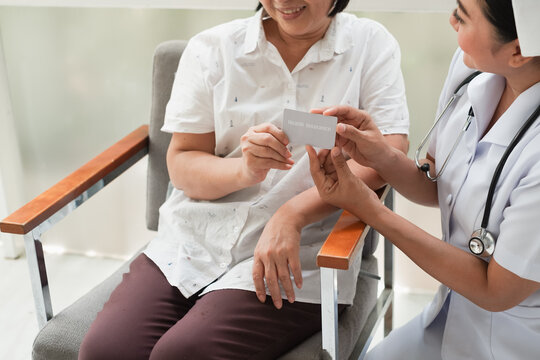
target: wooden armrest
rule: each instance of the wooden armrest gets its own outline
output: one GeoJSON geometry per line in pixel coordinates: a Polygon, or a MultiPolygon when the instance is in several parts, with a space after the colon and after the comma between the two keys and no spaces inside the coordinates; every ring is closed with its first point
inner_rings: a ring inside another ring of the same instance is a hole
{"type": "Polygon", "coordinates": [[[97,182],[118,168],[134,155],[148,146],[148,125],[143,125],[135,130],[93,159],[25,205],[1,221],[0,228],[1,232],[16,234],[25,234],[31,231],[84,192],[97,182]]]}
{"type": "MultiPolygon", "coordinates": [[[[343,212],[317,255],[317,266],[322,267],[331,268],[335,269],[348,270],[351,262],[354,258],[356,251],[362,247],[364,236],[369,230],[369,226],[359,220],[357,217],[346,211],[343,212]]],[[[388,185],[376,191],[380,199],[383,202],[391,187],[388,185]]]]}

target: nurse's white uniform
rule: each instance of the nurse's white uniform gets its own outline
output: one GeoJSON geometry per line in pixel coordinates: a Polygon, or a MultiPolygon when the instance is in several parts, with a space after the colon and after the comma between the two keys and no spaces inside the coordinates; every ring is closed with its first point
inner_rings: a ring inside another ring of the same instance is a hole
{"type": "MultiPolygon", "coordinates": [[[[495,74],[483,73],[470,82],[465,93],[438,126],[430,144],[429,153],[436,159],[437,172],[449,153],[466,119],[471,105],[476,115],[438,182],[438,196],[442,219],[443,240],[467,252],[470,234],[480,227],[489,185],[495,169],[505,150],[518,130],[540,103],[540,82],[534,85],[520,95],[489,131],[486,135],[482,136],[495,110],[505,85],[505,79],[495,74]]],[[[540,359],[540,291],[533,294],[517,306],[506,311],[494,313],[484,310],[457,293],[442,285],[434,299],[419,316],[401,328],[394,331],[367,355],[367,359],[430,359],[495,359],[514,360],[540,359]]],[[[488,228],[497,240],[493,257],[501,266],[523,278],[540,282],[540,120],[537,120],[512,152],[503,170],[495,192],[488,228]]],[[[439,112],[458,86],[472,71],[463,64],[463,52],[459,49],[454,56],[439,104],[439,112]]]]}

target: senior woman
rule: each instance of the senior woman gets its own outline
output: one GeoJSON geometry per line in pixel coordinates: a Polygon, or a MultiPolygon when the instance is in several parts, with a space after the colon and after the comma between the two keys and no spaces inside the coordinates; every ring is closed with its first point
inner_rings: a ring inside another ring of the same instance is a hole
{"type": "MultiPolygon", "coordinates": [[[[348,107],[327,108],[325,114],[338,116],[345,124],[338,124],[339,142],[350,155],[362,164],[371,166],[404,196],[418,203],[441,207],[442,242],[381,205],[374,193],[349,172],[339,148],[332,149],[331,157],[336,165],[335,173],[321,168],[314,149],[309,149],[312,173],[323,198],[354,213],[389,239],[418,265],[442,284],[435,298],[420,315],[393,332],[367,355],[369,360],[419,359],[473,359],[482,360],[505,359],[534,360],[540,356],[540,186],[540,45],[538,41],[540,2],[535,0],[510,0],[458,0],[458,5],[450,18],[451,25],[456,30],[460,47],[454,56],[441,97],[439,113],[446,113],[434,131],[427,157],[418,169],[414,161],[388,147],[367,113],[348,107]],[[459,84],[476,69],[484,72],[471,80],[459,99],[446,106],[459,84]]],[[[321,161],[329,154],[325,151],[319,154],[321,161]]]]}
{"type": "MultiPolygon", "coordinates": [[[[315,254],[337,219],[336,208],[326,204],[320,199],[309,174],[309,162],[303,146],[292,146],[281,129],[283,108],[305,110],[326,104],[345,104],[369,110],[390,145],[404,151],[407,143],[408,115],[400,66],[400,53],[396,41],[382,26],[372,21],[341,13],[348,0],[264,0],[255,16],[230,22],[202,32],[191,39],[181,58],[162,130],[173,134],[166,160],[174,191],[161,208],[158,234],[143,254],[137,258],[92,325],[81,346],[79,359],[275,359],[320,329],[319,271],[315,264],[315,254]]],[[[338,280],[346,285],[340,293],[339,302],[344,305],[352,303],[360,263],[338,280]]],[[[379,187],[383,181],[370,169],[354,166],[354,171],[372,187],[379,187]]]]}

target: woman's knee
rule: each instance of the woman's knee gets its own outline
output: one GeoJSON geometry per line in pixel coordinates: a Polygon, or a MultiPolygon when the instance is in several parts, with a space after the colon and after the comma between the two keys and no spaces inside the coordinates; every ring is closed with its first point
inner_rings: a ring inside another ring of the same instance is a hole
{"type": "Polygon", "coordinates": [[[99,318],[94,322],[85,336],[80,346],[78,360],[85,360],[132,359],[148,359],[150,352],[155,341],[150,338],[145,338],[141,335],[142,331],[135,329],[116,327],[111,323],[103,320],[99,318]]]}
{"type": "Polygon", "coordinates": [[[118,343],[114,344],[108,339],[106,334],[95,332],[88,332],[84,338],[79,350],[78,359],[81,360],[99,360],[118,359],[132,359],[134,358],[125,353],[125,347],[118,343]]]}
{"type": "Polygon", "coordinates": [[[166,360],[170,359],[179,360],[188,360],[195,359],[202,360],[211,359],[213,351],[211,346],[204,335],[200,336],[172,336],[165,333],[155,345],[150,355],[150,360],[166,360]]]}

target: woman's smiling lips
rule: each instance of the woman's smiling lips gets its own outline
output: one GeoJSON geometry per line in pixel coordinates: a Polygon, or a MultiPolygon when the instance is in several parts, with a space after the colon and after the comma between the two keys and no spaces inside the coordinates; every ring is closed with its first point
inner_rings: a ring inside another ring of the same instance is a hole
{"type": "Polygon", "coordinates": [[[282,14],[284,19],[292,19],[298,17],[306,7],[307,6],[298,6],[300,7],[281,9],[276,9],[278,12],[282,14]]]}

